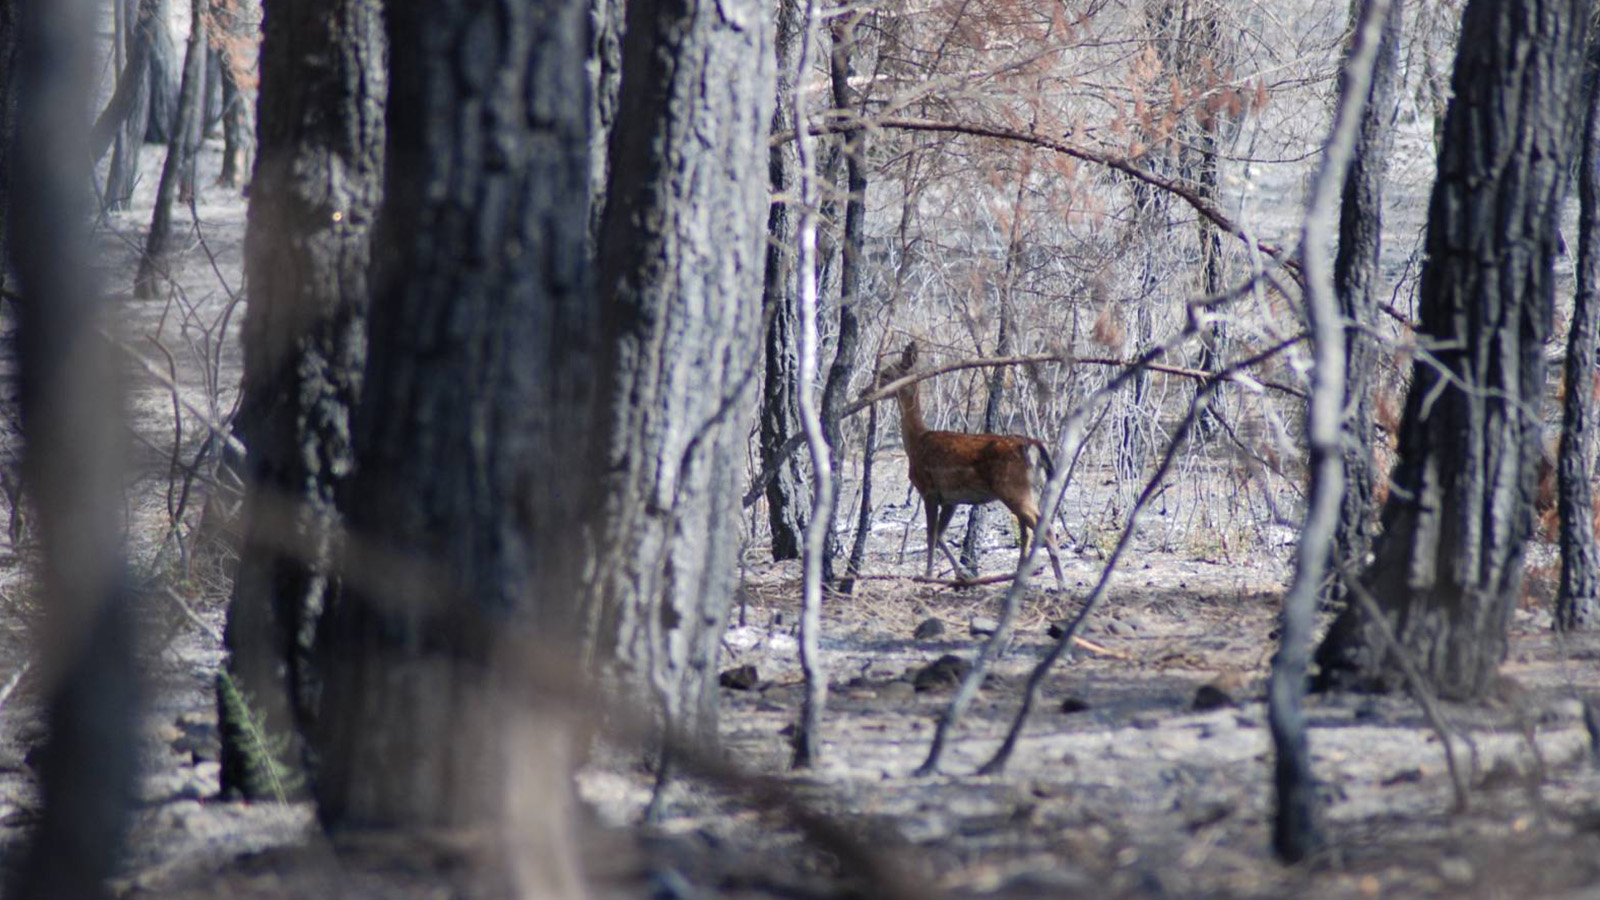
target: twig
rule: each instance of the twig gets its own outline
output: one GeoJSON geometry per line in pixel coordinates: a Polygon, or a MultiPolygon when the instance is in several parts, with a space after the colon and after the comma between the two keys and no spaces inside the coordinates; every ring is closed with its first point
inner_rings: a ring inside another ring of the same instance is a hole
{"type": "Polygon", "coordinates": [[[30,669],[32,664],[32,660],[25,660],[0,688],[0,707],[3,707],[30,669]]]}
{"type": "Polygon", "coordinates": [[[197,626],[220,646],[224,644],[224,637],[220,631],[200,617],[188,602],[173,588],[169,585],[163,585],[162,590],[165,596],[173,602],[185,615],[189,620],[197,626]]]}

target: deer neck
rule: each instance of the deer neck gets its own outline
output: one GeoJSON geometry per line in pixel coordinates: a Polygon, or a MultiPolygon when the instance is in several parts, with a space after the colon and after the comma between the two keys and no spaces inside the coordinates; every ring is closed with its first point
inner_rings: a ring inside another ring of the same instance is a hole
{"type": "Polygon", "coordinates": [[[908,446],[928,430],[920,406],[919,385],[913,384],[899,390],[896,396],[900,408],[902,437],[908,446]]]}

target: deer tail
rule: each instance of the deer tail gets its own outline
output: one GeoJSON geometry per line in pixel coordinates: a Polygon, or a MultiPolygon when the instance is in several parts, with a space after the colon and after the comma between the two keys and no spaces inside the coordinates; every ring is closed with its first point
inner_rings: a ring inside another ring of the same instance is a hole
{"type": "Polygon", "coordinates": [[[1053,478],[1055,473],[1055,469],[1053,460],[1044,442],[1035,438],[1030,438],[1031,445],[1037,450],[1046,478],[1053,478]]]}

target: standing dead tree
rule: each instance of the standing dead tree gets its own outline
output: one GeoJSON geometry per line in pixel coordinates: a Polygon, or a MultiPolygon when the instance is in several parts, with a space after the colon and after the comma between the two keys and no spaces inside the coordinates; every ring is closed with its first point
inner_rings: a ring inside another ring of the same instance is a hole
{"type": "Polygon", "coordinates": [[[46,681],[48,736],[38,767],[44,811],[27,848],[9,877],[5,895],[30,900],[84,900],[108,896],[104,883],[115,865],[135,775],[135,700],[137,680],[124,564],[120,506],[122,421],[115,366],[98,333],[103,307],[82,224],[88,220],[91,173],[84,153],[91,67],[87,38],[94,33],[95,4],[82,0],[26,4],[19,37],[16,152],[9,249],[23,297],[18,304],[22,418],[27,444],[24,472],[37,514],[43,556],[36,574],[48,611],[37,635],[46,681]]]}
{"type": "Polygon", "coordinates": [[[1280,647],[1273,664],[1268,693],[1269,720],[1276,751],[1274,768],[1277,803],[1273,846],[1280,858],[1292,862],[1303,859],[1322,843],[1316,789],[1301,702],[1305,687],[1316,608],[1340,515],[1344,484],[1341,440],[1345,383],[1345,328],[1327,249],[1331,242],[1336,204],[1362,123],[1390,0],[1368,0],[1360,7],[1331,130],[1308,204],[1301,243],[1306,286],[1306,306],[1312,341],[1311,394],[1307,415],[1310,478],[1309,499],[1296,551],[1294,577],[1282,603],[1280,647]]]}
{"type": "Polygon", "coordinates": [[[1580,207],[1577,281],[1567,346],[1561,434],[1558,455],[1558,502],[1561,572],[1555,607],[1555,626],[1564,630],[1595,627],[1600,621],[1600,550],[1595,536],[1591,484],[1594,462],[1594,439],[1596,388],[1596,340],[1600,325],[1600,187],[1600,77],[1600,46],[1591,41],[1585,87],[1587,104],[1578,181],[1580,207]]]}
{"type": "Polygon", "coordinates": [[[165,277],[166,254],[171,241],[173,202],[185,185],[190,196],[194,189],[194,158],[199,145],[201,125],[201,105],[204,89],[206,50],[206,0],[193,0],[191,26],[179,99],[177,120],[158,188],[150,229],[140,261],[134,287],[135,295],[143,300],[157,297],[165,277]]]}

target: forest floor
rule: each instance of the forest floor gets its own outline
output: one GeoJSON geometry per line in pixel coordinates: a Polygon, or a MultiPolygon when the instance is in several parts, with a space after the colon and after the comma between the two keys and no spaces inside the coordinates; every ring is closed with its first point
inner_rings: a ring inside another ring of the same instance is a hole
{"type": "MultiPolygon", "coordinates": [[[[864,581],[826,604],[824,646],[832,675],[822,766],[801,776],[787,773],[788,735],[802,697],[793,638],[800,595],[797,564],[766,562],[764,546],[747,549],[741,603],[726,637],[723,667],[755,666],[753,684],[723,690],[721,734],[738,767],[786,778],[794,799],[846,829],[867,850],[895,862],[929,896],[1023,898],[1039,897],[1600,898],[1600,776],[1584,725],[1582,699],[1600,693],[1600,634],[1558,640],[1537,603],[1516,612],[1501,698],[1485,706],[1444,705],[1470,789],[1468,809],[1457,811],[1441,744],[1415,704],[1404,697],[1338,696],[1310,698],[1311,741],[1326,814],[1328,849],[1307,863],[1285,868],[1271,856],[1271,747],[1263,699],[1289,542],[1251,551],[1217,533],[1175,542],[1159,535],[1162,514],[1140,535],[1085,636],[1101,650],[1080,650],[1050,673],[1016,754],[1002,775],[975,776],[1015,715],[1025,674],[1048,647],[1047,625],[1071,614],[1100,574],[1104,555],[1086,533],[1066,536],[1064,590],[1046,572],[1024,608],[1017,638],[954,734],[938,776],[914,778],[950,685],[915,685],[917,673],[947,653],[970,659],[979,645],[972,619],[995,616],[1003,586],[957,588],[907,579],[921,571],[921,513],[913,503],[881,501],[864,581]],[[943,633],[916,638],[926,619],[938,619],[943,633]]],[[[322,838],[307,804],[248,804],[219,798],[213,690],[228,583],[222,569],[160,551],[172,513],[172,442],[192,453],[200,440],[192,413],[175,436],[172,392],[142,364],[129,366],[132,420],[131,547],[141,578],[164,587],[141,597],[147,679],[140,751],[144,768],[118,897],[451,897],[468,853],[436,841],[401,844],[322,838]]],[[[875,896],[874,889],[841,878],[838,857],[813,843],[791,814],[766,808],[739,788],[690,780],[670,791],[660,824],[639,825],[652,780],[624,751],[591,764],[579,778],[591,822],[584,842],[599,897],[724,898],[875,896]]],[[[165,372],[168,353],[186,402],[220,419],[236,395],[244,202],[234,191],[205,190],[197,233],[181,210],[173,292],[158,302],[135,302],[127,292],[162,154],[147,149],[136,207],[101,223],[105,278],[123,316],[123,344],[165,372]]],[[[27,634],[39,614],[17,551],[0,568],[0,682],[17,688],[0,693],[0,846],[13,851],[39,813],[31,753],[43,735],[27,634]]],[[[1014,561],[1013,531],[995,515],[984,571],[998,574],[1014,561]]],[[[879,458],[880,497],[905,497],[903,458],[887,450],[879,458]]],[[[1175,485],[1169,515],[1180,515],[1185,493],[1175,485]]],[[[1535,566],[1549,567],[1549,548],[1537,549],[1535,566]]]]}

